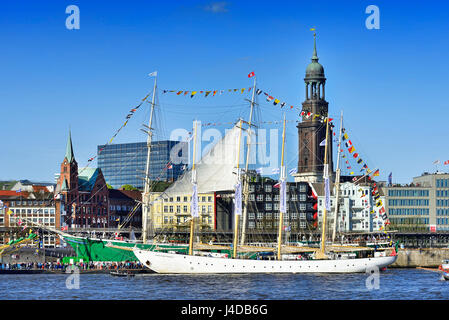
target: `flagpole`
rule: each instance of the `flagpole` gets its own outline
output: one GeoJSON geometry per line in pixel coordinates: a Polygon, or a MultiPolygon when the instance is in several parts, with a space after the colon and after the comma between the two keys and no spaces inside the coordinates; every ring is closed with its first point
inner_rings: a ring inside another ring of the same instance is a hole
{"type": "Polygon", "coordinates": [[[251,128],[253,112],[255,101],[256,81],[256,77],[254,74],[254,80],[252,96],[251,103],[251,107],[249,120],[248,125],[247,150],[245,168],[244,185],[243,193],[244,197],[244,205],[242,219],[242,235],[240,241],[241,246],[245,243],[246,239],[247,210],[249,194],[249,190],[248,171],[250,151],[251,141],[251,128]]]}
{"type": "Polygon", "coordinates": [[[343,117],[343,109],[341,112],[340,126],[339,137],[338,149],[337,158],[336,179],[335,177],[335,204],[334,221],[332,237],[332,242],[336,241],[335,240],[337,228],[338,209],[339,205],[339,199],[340,177],[340,160],[342,147],[341,146],[342,131],[343,117]]]}
{"type": "Polygon", "coordinates": [[[325,204],[323,209],[322,230],[321,242],[320,247],[320,251],[316,251],[316,258],[319,259],[323,259],[327,258],[325,251],[326,233],[326,217],[327,213],[326,206],[326,196],[327,188],[329,187],[328,182],[329,179],[328,174],[328,158],[327,160],[328,153],[328,149],[329,141],[328,137],[329,129],[328,131],[329,123],[329,116],[327,116],[326,121],[326,141],[325,148],[324,163],[323,174],[325,190],[325,204]]]}
{"type": "Polygon", "coordinates": [[[155,104],[155,96],[157,85],[157,71],[154,75],[154,72],[151,74],[155,76],[152,98],[151,109],[149,124],[149,127],[147,141],[147,150],[146,169],[145,173],[144,186],[143,203],[144,203],[142,215],[143,215],[142,224],[143,222],[142,229],[142,239],[144,244],[147,243],[148,223],[153,221],[147,221],[151,213],[151,209],[149,195],[150,164],[150,160],[152,137],[152,123],[155,104]]]}
{"type": "Polygon", "coordinates": [[[286,190],[285,189],[285,172],[284,159],[285,137],[285,122],[286,124],[285,115],[284,111],[283,131],[282,138],[282,144],[281,163],[280,186],[280,211],[278,225],[279,223],[278,234],[278,241],[277,256],[277,260],[281,260],[282,233],[283,223],[283,216],[286,209],[285,203],[286,203],[285,195],[286,190]]]}
{"type": "Polygon", "coordinates": [[[196,179],[195,158],[196,153],[197,131],[197,121],[195,121],[194,134],[194,143],[193,152],[192,173],[192,182],[194,191],[192,195],[192,199],[192,203],[196,203],[196,205],[191,207],[191,216],[190,227],[189,248],[189,255],[193,255],[193,245],[194,225],[194,220],[196,213],[197,212],[193,212],[194,208],[196,210],[197,205],[197,201],[193,197],[197,197],[196,189],[196,179]]]}

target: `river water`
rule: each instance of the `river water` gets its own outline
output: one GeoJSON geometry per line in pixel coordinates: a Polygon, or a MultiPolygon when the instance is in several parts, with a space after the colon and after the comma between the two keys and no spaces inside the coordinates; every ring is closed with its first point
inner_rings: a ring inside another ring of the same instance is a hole
{"type": "Polygon", "coordinates": [[[130,300],[252,300],[449,300],[449,281],[441,281],[439,273],[416,269],[389,269],[377,275],[361,274],[297,274],[275,275],[266,274],[244,275],[166,275],[152,274],[140,275],[130,278],[119,278],[106,274],[81,274],[78,279],[74,274],[0,275],[0,300],[26,299],[31,300],[130,300]]]}

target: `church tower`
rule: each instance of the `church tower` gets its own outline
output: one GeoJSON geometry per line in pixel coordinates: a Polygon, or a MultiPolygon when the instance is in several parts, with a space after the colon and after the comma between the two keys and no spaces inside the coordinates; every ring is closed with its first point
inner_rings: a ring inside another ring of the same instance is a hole
{"type": "Polygon", "coordinates": [[[55,197],[56,211],[60,214],[61,220],[61,225],[66,223],[70,225],[73,220],[75,212],[72,211],[76,208],[73,208],[79,205],[78,188],[78,165],[74,155],[70,129],[67,143],[65,156],[60,167],[60,173],[55,192],[59,196],[55,197]]]}
{"type": "Polygon", "coordinates": [[[69,134],[67,143],[65,156],[63,161],[61,165],[60,177],[61,187],[63,191],[63,189],[72,190],[78,190],[78,165],[75,159],[73,149],[71,136],[71,132],[69,130],[69,134]]]}
{"type": "MultiPolygon", "coordinates": [[[[303,106],[302,110],[305,111],[302,122],[297,125],[299,142],[298,169],[294,181],[304,181],[313,183],[323,181],[323,170],[325,147],[319,145],[326,137],[326,123],[319,118],[312,116],[315,115],[328,116],[328,103],[325,99],[325,86],[326,80],[323,67],[318,61],[316,46],[316,35],[314,32],[314,44],[312,62],[306,67],[305,84],[305,100],[302,104],[303,106]],[[311,116],[307,117],[308,112],[312,114],[311,116]]],[[[329,126],[329,137],[328,155],[329,173],[331,176],[333,171],[332,152],[332,130],[329,126]]]]}

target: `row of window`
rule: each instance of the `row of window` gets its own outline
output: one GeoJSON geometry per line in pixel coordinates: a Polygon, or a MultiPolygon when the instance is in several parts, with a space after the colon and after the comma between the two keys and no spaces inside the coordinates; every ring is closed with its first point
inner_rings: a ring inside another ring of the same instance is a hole
{"type": "Polygon", "coordinates": [[[429,215],[429,209],[423,208],[424,209],[418,208],[403,208],[399,209],[389,209],[389,215],[429,215]]]}
{"type": "MultiPolygon", "coordinates": [[[[202,206],[198,206],[200,207],[200,212],[203,213],[213,213],[213,206],[211,205],[204,206],[206,205],[202,206]],[[206,210],[207,208],[207,212],[206,210]]],[[[179,206],[176,206],[176,213],[188,213],[188,210],[189,206],[187,205],[182,206],[182,212],[181,210],[181,206],[177,205],[179,206]]],[[[174,213],[174,206],[164,206],[164,213],[174,213]]]]}
{"type": "MultiPolygon", "coordinates": [[[[259,185],[261,184],[253,185],[255,184],[250,184],[249,187],[249,192],[252,192],[264,190],[266,193],[270,193],[273,192],[273,187],[271,184],[259,185]]],[[[307,186],[303,184],[300,184],[299,187],[299,192],[303,192],[303,193],[307,192],[307,186]]],[[[294,185],[290,185],[290,192],[294,192],[296,191],[296,187],[294,185]]]]}
{"type": "Polygon", "coordinates": [[[436,193],[436,197],[449,197],[449,190],[437,190],[436,193]]]}
{"type": "Polygon", "coordinates": [[[110,211],[132,211],[133,207],[134,206],[118,205],[110,205],[110,211]]]}
{"type": "MultiPolygon", "coordinates": [[[[34,217],[28,219],[31,220],[36,223],[39,223],[47,225],[54,225],[55,223],[55,218],[53,217],[34,217]]],[[[18,224],[17,223],[20,218],[10,217],[10,221],[9,222],[10,226],[18,226],[18,224]]]]}
{"type": "Polygon", "coordinates": [[[28,214],[42,214],[49,215],[47,214],[54,215],[55,213],[55,209],[53,208],[10,208],[11,212],[17,214],[23,214],[21,215],[28,214]]]}
{"type": "MultiPolygon", "coordinates": [[[[175,220],[175,218],[172,216],[164,216],[163,219],[163,223],[166,224],[173,224],[175,220]]],[[[210,216],[202,216],[201,219],[202,223],[212,224],[212,217],[210,216]]],[[[187,217],[176,217],[176,222],[178,223],[178,224],[187,222],[187,217]]],[[[161,223],[161,217],[158,217],[157,219],[158,223],[161,223]]]]}
{"type": "Polygon", "coordinates": [[[390,218],[391,225],[392,224],[406,224],[410,225],[423,224],[429,224],[429,218],[390,218]]]}
{"type": "Polygon", "coordinates": [[[448,183],[449,179],[436,179],[436,187],[439,188],[443,187],[447,187],[449,186],[448,183]]]}
{"type": "MultiPolygon", "coordinates": [[[[279,219],[279,212],[274,212],[273,214],[270,212],[261,212],[255,213],[252,212],[248,213],[248,219],[252,220],[256,219],[261,220],[265,217],[267,219],[272,219],[274,216],[274,219],[279,219]]],[[[284,220],[288,220],[289,218],[293,219],[297,219],[298,217],[298,213],[296,212],[287,212],[283,214],[284,220]]],[[[306,218],[306,214],[302,211],[299,215],[300,219],[304,219],[306,218]]]]}
{"type": "MultiPolygon", "coordinates": [[[[259,202],[268,201],[279,201],[280,199],[280,195],[276,193],[273,197],[271,194],[266,194],[265,196],[262,194],[257,194],[257,196],[254,194],[250,194],[248,198],[249,201],[255,201],[259,202]]],[[[287,193],[286,198],[286,200],[294,201],[298,201],[298,195],[294,194],[290,196],[287,193]]],[[[306,201],[308,197],[304,194],[300,194],[299,196],[299,200],[302,201],[306,201]]]]}
{"type": "MultiPolygon", "coordinates": [[[[198,202],[213,202],[213,197],[211,196],[199,196],[198,198],[198,202]]],[[[181,202],[181,197],[177,195],[176,199],[173,197],[171,197],[167,200],[163,200],[166,202],[181,202]],[[175,200],[177,201],[174,201],[175,200]]],[[[182,197],[182,202],[186,202],[191,201],[192,197],[190,197],[186,196],[182,197]]]]}
{"type": "Polygon", "coordinates": [[[436,215],[438,216],[445,215],[443,216],[449,215],[449,209],[437,209],[436,211],[436,215]]]}
{"type": "Polygon", "coordinates": [[[429,190],[405,189],[407,190],[401,189],[392,189],[388,190],[388,196],[393,197],[428,197],[429,195],[429,190]]]}
{"type": "Polygon", "coordinates": [[[436,206],[439,207],[445,207],[449,206],[449,201],[448,199],[444,200],[437,199],[436,202],[436,206]]]}
{"type": "MultiPolygon", "coordinates": [[[[124,217],[113,215],[112,214],[109,218],[110,221],[116,221],[120,219],[123,220],[128,217],[124,217]]],[[[139,216],[135,216],[131,217],[129,221],[139,222],[143,219],[139,216]]]]}
{"type": "MultiPolygon", "coordinates": [[[[248,228],[251,229],[260,229],[264,229],[277,228],[279,224],[278,223],[277,221],[272,222],[268,221],[269,222],[255,221],[249,221],[248,224],[248,228]]],[[[299,226],[301,229],[305,229],[307,225],[305,221],[299,221],[299,226]]],[[[292,222],[289,226],[293,229],[295,229],[298,227],[298,223],[296,222],[292,222]]]]}
{"type": "Polygon", "coordinates": [[[429,200],[427,199],[389,199],[389,206],[428,206],[429,204],[429,200]]]}
{"type": "Polygon", "coordinates": [[[10,203],[10,207],[19,206],[27,206],[25,205],[31,206],[35,206],[40,205],[40,206],[44,205],[49,206],[47,205],[52,205],[53,203],[52,201],[34,200],[20,200],[16,201],[11,201],[10,203]]]}
{"type": "Polygon", "coordinates": [[[436,221],[437,219],[437,224],[440,225],[448,225],[449,223],[449,218],[437,218],[436,221]]]}

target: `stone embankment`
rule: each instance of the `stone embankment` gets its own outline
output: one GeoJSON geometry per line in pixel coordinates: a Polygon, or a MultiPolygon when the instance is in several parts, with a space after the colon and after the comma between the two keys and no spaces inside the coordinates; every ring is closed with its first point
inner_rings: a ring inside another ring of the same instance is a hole
{"type": "Polygon", "coordinates": [[[398,258],[395,263],[389,267],[407,268],[426,267],[433,268],[437,267],[441,264],[443,259],[449,259],[449,248],[406,248],[402,249],[399,249],[398,258]]]}

